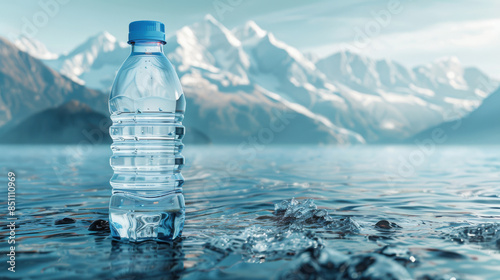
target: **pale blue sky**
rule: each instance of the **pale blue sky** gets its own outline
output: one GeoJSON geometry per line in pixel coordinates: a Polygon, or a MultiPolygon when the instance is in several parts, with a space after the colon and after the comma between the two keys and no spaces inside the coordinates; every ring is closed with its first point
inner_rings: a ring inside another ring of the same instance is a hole
{"type": "MultiPolygon", "coordinates": [[[[128,22],[140,19],[154,19],[163,21],[166,25],[167,33],[171,33],[183,26],[202,19],[204,15],[211,14],[229,28],[242,24],[248,20],[255,20],[261,27],[274,33],[277,38],[304,51],[311,51],[323,56],[340,49],[347,48],[376,57],[392,58],[410,66],[423,63],[444,56],[456,56],[465,64],[478,66],[492,75],[500,77],[500,62],[496,50],[500,48],[500,1],[490,0],[363,0],[338,1],[326,0],[195,0],[173,1],[158,0],[142,1],[114,0],[103,1],[91,0],[82,1],[72,0],[65,0],[66,4],[59,4],[59,11],[47,16],[47,22],[41,25],[35,35],[36,39],[43,42],[50,50],[58,53],[66,52],[92,35],[105,30],[122,40],[126,40],[128,22]],[[364,30],[371,30],[366,42],[360,45],[360,32],[367,34],[364,30]],[[377,18],[381,10],[386,16],[388,12],[391,18],[386,21],[377,18]],[[399,4],[396,12],[387,7],[393,2],[399,4]],[[227,9],[223,14],[217,12],[215,5],[227,9]]],[[[33,22],[33,17],[43,12],[42,3],[52,3],[64,0],[29,0],[11,1],[1,0],[2,6],[0,13],[0,35],[9,37],[20,34],[26,20],[33,22]]],[[[43,15],[38,20],[44,20],[43,15]]]]}

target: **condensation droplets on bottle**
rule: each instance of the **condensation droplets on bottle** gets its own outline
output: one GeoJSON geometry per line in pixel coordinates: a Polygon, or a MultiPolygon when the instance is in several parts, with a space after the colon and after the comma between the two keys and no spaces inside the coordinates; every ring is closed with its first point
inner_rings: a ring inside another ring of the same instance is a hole
{"type": "Polygon", "coordinates": [[[114,239],[133,242],[137,242],[149,240],[170,241],[180,236],[183,228],[185,216],[185,206],[182,188],[184,180],[180,172],[184,164],[184,158],[181,154],[183,147],[182,140],[185,130],[182,124],[185,108],[185,99],[176,71],[163,53],[163,46],[165,42],[165,29],[162,23],[155,21],[136,21],[129,24],[129,43],[132,47],[131,54],[125,61],[118,72],[113,85],[109,102],[109,107],[113,124],[110,128],[110,134],[113,140],[111,148],[113,152],[110,163],[115,173],[110,181],[113,191],[110,203],[109,213],[111,232],[114,239]]]}

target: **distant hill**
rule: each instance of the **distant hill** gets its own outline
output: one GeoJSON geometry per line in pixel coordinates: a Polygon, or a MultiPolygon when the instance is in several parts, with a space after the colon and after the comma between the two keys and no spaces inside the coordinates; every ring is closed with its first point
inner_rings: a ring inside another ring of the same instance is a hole
{"type": "Polygon", "coordinates": [[[416,140],[422,141],[424,139],[432,139],[432,133],[438,130],[444,132],[445,138],[444,144],[500,144],[500,89],[499,89],[484,100],[481,106],[471,113],[459,120],[455,121],[447,122],[421,132],[411,139],[412,143],[416,140]]]}
{"type": "Polygon", "coordinates": [[[108,130],[111,120],[106,116],[100,113],[95,112],[87,105],[75,100],[71,101],[55,108],[51,108],[35,114],[26,119],[22,122],[4,133],[0,140],[1,143],[10,143],[23,144],[27,143],[48,144],[94,144],[111,143],[108,130]]]}
{"type": "MultiPolygon", "coordinates": [[[[0,139],[0,143],[21,144],[109,144],[112,142],[109,134],[109,127],[111,123],[109,116],[94,111],[87,105],[75,100],[72,100],[56,108],[51,108],[38,113],[31,116],[19,124],[6,131],[0,139]]],[[[211,143],[210,137],[195,129],[187,128],[184,143],[203,144],[211,143]]]]}

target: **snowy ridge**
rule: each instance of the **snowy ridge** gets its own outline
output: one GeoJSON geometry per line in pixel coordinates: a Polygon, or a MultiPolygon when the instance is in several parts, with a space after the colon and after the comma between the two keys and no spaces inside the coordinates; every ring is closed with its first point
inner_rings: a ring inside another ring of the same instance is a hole
{"type": "Polygon", "coordinates": [[[102,32],[92,37],[91,37],[68,54],[60,56],[57,60],[45,60],[44,62],[50,67],[80,84],[96,89],[107,90],[112,86],[107,83],[113,80],[116,70],[113,65],[110,67],[106,67],[108,61],[112,61],[126,58],[126,54],[129,52],[127,43],[119,42],[114,36],[107,32],[102,32]],[[104,72],[101,67],[106,68],[104,72]]]}
{"type": "Polygon", "coordinates": [[[49,51],[44,44],[36,40],[36,39],[24,36],[22,36],[13,42],[16,47],[22,51],[26,52],[33,57],[37,58],[38,59],[57,59],[58,55],[49,51]]]}

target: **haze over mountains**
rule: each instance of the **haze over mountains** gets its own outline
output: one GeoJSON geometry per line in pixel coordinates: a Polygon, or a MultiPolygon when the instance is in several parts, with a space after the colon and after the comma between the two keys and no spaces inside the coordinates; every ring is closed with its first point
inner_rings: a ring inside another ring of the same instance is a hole
{"type": "MultiPolygon", "coordinates": [[[[284,129],[273,133],[273,140],[277,143],[355,143],[397,141],[411,137],[421,131],[466,115],[476,109],[489,94],[497,87],[499,83],[475,68],[463,67],[456,58],[450,57],[411,69],[391,60],[376,60],[350,52],[340,52],[316,61],[310,54],[306,56],[296,49],[276,39],[273,34],[260,28],[256,23],[251,21],[233,30],[229,30],[209,15],[203,20],[182,28],[167,39],[164,51],[175,67],[181,79],[188,103],[185,125],[214,142],[241,142],[249,137],[256,136],[285,114],[288,118],[284,129]]],[[[40,43],[25,39],[16,42],[16,46],[41,59],[46,65],[69,78],[76,84],[108,93],[116,72],[130,51],[128,45],[118,40],[106,31],[87,40],[65,55],[53,55],[40,43]]]]}
{"type": "Polygon", "coordinates": [[[42,111],[59,106],[72,100],[78,100],[92,107],[95,112],[106,113],[107,107],[105,103],[107,98],[99,91],[87,88],[79,84],[49,68],[43,63],[17,48],[11,43],[0,37],[0,134],[1,134],[19,124],[27,118],[42,111]]]}
{"type": "Polygon", "coordinates": [[[499,89],[484,100],[481,106],[471,113],[463,118],[454,121],[446,122],[421,132],[411,139],[413,141],[417,140],[421,142],[426,140],[433,140],[435,134],[443,135],[441,141],[438,141],[434,144],[468,144],[472,143],[477,144],[500,144],[500,91],[499,89]]]}

